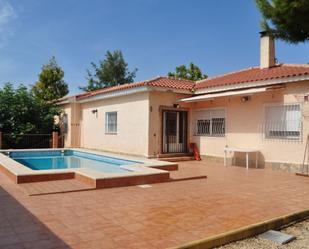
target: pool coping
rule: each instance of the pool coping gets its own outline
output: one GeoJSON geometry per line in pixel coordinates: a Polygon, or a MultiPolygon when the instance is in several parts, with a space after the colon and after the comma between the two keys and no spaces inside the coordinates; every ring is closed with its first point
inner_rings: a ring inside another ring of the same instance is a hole
{"type": "Polygon", "coordinates": [[[71,148],[58,148],[56,149],[29,149],[7,150],[0,150],[0,171],[2,172],[10,178],[17,184],[22,183],[70,179],[74,178],[86,184],[96,188],[114,187],[121,186],[128,186],[141,184],[165,182],[169,180],[169,171],[178,169],[177,163],[166,162],[153,159],[148,159],[140,157],[114,154],[115,153],[103,152],[89,149],[71,148]],[[139,162],[139,164],[135,164],[123,166],[121,167],[131,171],[120,173],[106,173],[100,172],[86,168],[75,168],[51,170],[33,170],[5,155],[3,153],[30,151],[62,151],[64,150],[73,150],[81,152],[90,153],[97,155],[106,156],[126,160],[139,162]]]}

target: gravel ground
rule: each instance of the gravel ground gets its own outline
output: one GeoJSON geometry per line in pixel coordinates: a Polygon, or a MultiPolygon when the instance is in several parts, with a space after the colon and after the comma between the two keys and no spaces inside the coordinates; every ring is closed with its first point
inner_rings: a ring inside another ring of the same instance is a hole
{"type": "Polygon", "coordinates": [[[276,249],[309,249],[309,218],[307,220],[297,223],[281,230],[283,232],[292,235],[296,236],[296,239],[293,241],[284,245],[280,245],[276,243],[259,238],[258,236],[240,241],[236,242],[220,247],[220,249],[276,249]]]}

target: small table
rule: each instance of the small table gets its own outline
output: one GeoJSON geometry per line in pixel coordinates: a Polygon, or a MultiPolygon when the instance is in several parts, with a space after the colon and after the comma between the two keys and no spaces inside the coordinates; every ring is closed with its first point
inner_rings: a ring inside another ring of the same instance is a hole
{"type": "Polygon", "coordinates": [[[227,158],[227,153],[235,152],[239,152],[246,153],[246,168],[248,171],[249,167],[249,153],[255,153],[255,163],[256,169],[258,166],[258,156],[259,150],[254,149],[238,148],[225,147],[224,150],[224,166],[226,166],[227,158]]]}

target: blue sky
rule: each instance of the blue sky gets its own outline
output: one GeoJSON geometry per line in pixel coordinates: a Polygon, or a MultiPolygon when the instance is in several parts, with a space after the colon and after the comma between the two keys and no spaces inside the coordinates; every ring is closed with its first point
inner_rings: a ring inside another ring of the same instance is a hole
{"type": "MultiPolygon", "coordinates": [[[[90,67],[90,63],[103,59],[107,50],[121,49],[131,69],[138,68],[136,80],[144,80],[160,75],[165,75],[178,65],[193,62],[199,66],[204,72],[211,76],[256,65],[259,63],[259,21],[260,17],[253,0],[218,0],[214,1],[206,0],[97,0],[86,1],[66,0],[0,0],[0,86],[9,81],[15,84],[33,84],[36,80],[42,64],[46,63],[51,56],[55,56],[58,62],[65,71],[65,79],[70,87],[70,95],[79,92],[78,87],[85,84],[86,69],[90,67]]],[[[276,46],[278,62],[295,63],[309,63],[309,44],[290,45],[282,42],[277,42],[276,46]]]]}

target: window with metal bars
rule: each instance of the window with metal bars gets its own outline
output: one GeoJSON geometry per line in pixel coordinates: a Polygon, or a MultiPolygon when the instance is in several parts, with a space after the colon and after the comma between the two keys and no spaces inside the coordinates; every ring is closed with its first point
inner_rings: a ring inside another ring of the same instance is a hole
{"type": "Polygon", "coordinates": [[[117,133],[117,112],[106,112],[105,117],[105,132],[108,133],[117,133]]]}
{"type": "Polygon", "coordinates": [[[194,117],[195,123],[195,135],[204,136],[225,136],[225,109],[205,109],[203,110],[199,110],[195,111],[194,117]]]}
{"type": "Polygon", "coordinates": [[[301,109],[300,104],[289,104],[285,105],[273,105],[265,106],[265,121],[264,128],[265,138],[291,139],[299,139],[301,135],[302,126],[301,113],[301,109]]]}

